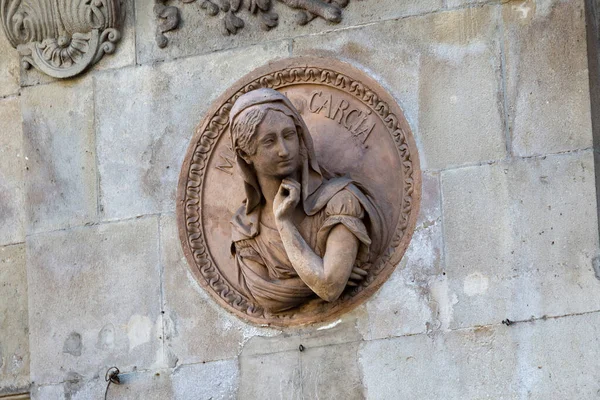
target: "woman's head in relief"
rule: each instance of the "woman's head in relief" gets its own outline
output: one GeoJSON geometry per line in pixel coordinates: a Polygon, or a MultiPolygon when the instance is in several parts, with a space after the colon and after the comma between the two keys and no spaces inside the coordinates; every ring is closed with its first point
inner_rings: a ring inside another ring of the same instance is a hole
{"type": "Polygon", "coordinates": [[[240,97],[233,108],[231,114],[231,130],[233,149],[237,157],[241,159],[254,170],[257,175],[282,179],[295,173],[302,165],[306,151],[303,141],[298,131],[304,129],[298,113],[284,96],[272,89],[260,89],[240,97]]]}

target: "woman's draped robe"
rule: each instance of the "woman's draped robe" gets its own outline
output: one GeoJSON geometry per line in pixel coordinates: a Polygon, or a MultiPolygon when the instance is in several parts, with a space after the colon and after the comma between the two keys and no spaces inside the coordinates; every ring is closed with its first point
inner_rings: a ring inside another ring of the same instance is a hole
{"type": "MultiPolygon", "coordinates": [[[[278,231],[258,223],[259,215],[249,217],[242,206],[232,221],[234,229],[232,250],[236,261],[236,285],[247,297],[271,312],[279,312],[298,306],[315,297],[314,293],[299,277],[288,258],[278,231]]],[[[360,245],[355,265],[362,266],[372,260],[371,247],[372,241],[370,233],[381,230],[381,216],[371,200],[347,178],[337,178],[330,181],[323,182],[319,198],[315,202],[314,214],[306,217],[297,227],[300,233],[307,243],[319,257],[323,257],[329,232],[340,223],[356,236],[360,245]]]]}

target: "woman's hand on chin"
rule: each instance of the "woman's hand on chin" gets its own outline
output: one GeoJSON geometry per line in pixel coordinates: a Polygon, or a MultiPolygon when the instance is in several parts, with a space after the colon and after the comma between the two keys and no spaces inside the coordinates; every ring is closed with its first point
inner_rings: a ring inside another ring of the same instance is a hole
{"type": "Polygon", "coordinates": [[[273,212],[277,223],[291,220],[294,211],[300,201],[301,191],[301,184],[292,179],[286,178],[282,180],[282,182],[273,202],[273,212]]]}

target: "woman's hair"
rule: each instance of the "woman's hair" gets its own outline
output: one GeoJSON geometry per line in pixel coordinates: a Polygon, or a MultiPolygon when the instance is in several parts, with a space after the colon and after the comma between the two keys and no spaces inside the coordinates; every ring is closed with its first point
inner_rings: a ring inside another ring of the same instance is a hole
{"type": "MultiPolygon", "coordinates": [[[[268,111],[273,111],[282,112],[293,120],[296,127],[297,134],[299,134],[298,130],[302,128],[301,122],[298,119],[298,115],[287,107],[281,104],[261,104],[248,108],[239,114],[235,119],[231,128],[231,133],[233,140],[233,150],[236,154],[238,149],[249,155],[256,155],[257,143],[254,139],[258,126],[264,119],[268,111]]],[[[301,151],[304,155],[304,146],[301,146],[301,151]]],[[[301,135],[298,136],[301,141],[301,135]]]]}

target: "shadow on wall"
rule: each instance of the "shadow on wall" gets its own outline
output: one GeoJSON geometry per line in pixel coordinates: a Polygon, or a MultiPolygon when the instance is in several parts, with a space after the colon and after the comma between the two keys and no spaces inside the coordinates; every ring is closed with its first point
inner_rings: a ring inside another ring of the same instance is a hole
{"type": "MultiPolygon", "coordinates": [[[[600,217],[600,0],[586,0],[587,41],[590,88],[591,109],[593,136],[595,166],[597,202],[597,208],[600,217]]],[[[600,280],[600,274],[597,268],[596,273],[600,280]]]]}

